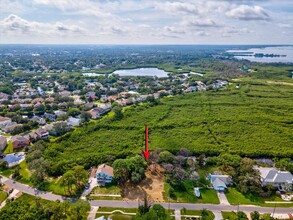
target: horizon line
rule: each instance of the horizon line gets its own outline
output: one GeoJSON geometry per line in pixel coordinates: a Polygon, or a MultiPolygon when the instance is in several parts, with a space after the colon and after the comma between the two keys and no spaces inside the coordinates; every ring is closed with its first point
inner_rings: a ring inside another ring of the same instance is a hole
{"type": "Polygon", "coordinates": [[[293,44],[106,44],[78,43],[32,43],[0,43],[0,46],[19,45],[23,46],[26,45],[33,45],[37,46],[41,45],[56,46],[293,46],[293,44]]]}

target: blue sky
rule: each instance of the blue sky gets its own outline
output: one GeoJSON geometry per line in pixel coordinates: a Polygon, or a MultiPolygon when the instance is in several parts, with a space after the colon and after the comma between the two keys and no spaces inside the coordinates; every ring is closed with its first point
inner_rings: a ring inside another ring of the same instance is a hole
{"type": "Polygon", "coordinates": [[[84,44],[293,44],[293,0],[185,0],[179,1],[149,0],[22,0],[0,0],[0,43],[19,43],[84,44]]]}

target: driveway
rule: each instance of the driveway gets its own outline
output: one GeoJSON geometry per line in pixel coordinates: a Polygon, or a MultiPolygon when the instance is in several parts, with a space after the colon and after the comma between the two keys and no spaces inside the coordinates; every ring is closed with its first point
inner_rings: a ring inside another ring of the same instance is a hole
{"type": "Polygon", "coordinates": [[[87,195],[89,195],[93,189],[94,188],[97,186],[98,186],[97,183],[97,181],[95,177],[90,177],[89,181],[91,181],[90,186],[88,189],[84,189],[84,190],[81,196],[82,197],[80,198],[85,200],[87,195]]]}
{"type": "Polygon", "coordinates": [[[222,192],[217,191],[217,194],[220,201],[220,204],[225,205],[230,205],[230,204],[227,199],[225,193],[221,191],[222,192]]]}

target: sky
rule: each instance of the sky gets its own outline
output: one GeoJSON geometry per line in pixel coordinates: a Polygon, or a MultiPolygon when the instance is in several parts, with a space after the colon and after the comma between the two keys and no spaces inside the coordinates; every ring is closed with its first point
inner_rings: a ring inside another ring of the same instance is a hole
{"type": "Polygon", "coordinates": [[[293,0],[167,0],[44,0],[0,0],[0,44],[119,44],[289,44],[293,44],[293,0]]]}

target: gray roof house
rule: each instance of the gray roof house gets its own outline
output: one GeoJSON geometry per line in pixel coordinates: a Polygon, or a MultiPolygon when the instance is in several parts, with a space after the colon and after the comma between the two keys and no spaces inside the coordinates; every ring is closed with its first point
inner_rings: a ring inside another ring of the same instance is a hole
{"type": "Polygon", "coordinates": [[[217,175],[209,174],[208,178],[213,186],[213,188],[217,191],[223,191],[227,189],[227,186],[232,185],[233,183],[232,177],[228,175],[217,175]]]}
{"type": "Polygon", "coordinates": [[[0,151],[3,151],[4,149],[7,145],[7,139],[5,137],[1,136],[0,137],[0,151]]]}
{"type": "Polygon", "coordinates": [[[281,171],[276,169],[276,168],[256,167],[254,168],[258,170],[259,170],[261,178],[262,184],[264,186],[269,184],[273,185],[278,188],[279,191],[293,191],[293,176],[290,172],[286,171],[281,171]]]}
{"type": "Polygon", "coordinates": [[[69,126],[73,127],[81,125],[80,124],[80,119],[78,118],[70,117],[67,119],[67,124],[68,122],[69,126]]]}

